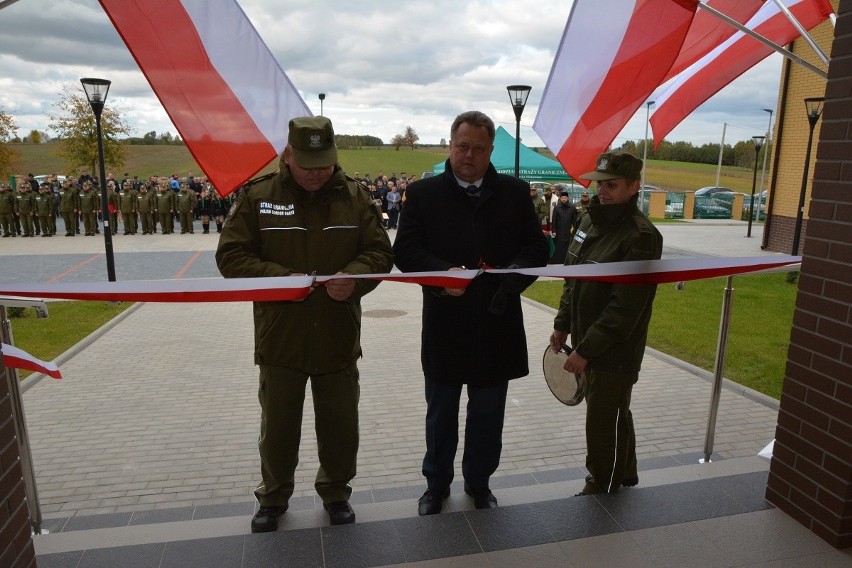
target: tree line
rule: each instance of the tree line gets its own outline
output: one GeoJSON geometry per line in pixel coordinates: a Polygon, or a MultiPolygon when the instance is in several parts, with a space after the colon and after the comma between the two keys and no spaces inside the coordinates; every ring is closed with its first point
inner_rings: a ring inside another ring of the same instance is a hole
{"type": "MultiPolygon", "coordinates": [[[[0,108],[0,179],[7,179],[12,174],[21,154],[14,147],[16,143],[54,143],[57,147],[56,153],[66,161],[70,169],[84,168],[96,172],[97,153],[96,124],[91,108],[79,85],[65,84],[55,106],[57,112],[49,115],[49,129],[56,134],[52,140],[46,133],[33,130],[21,140],[16,133],[18,127],[15,119],[0,108]]],[[[130,128],[125,121],[124,112],[119,103],[105,106],[101,119],[105,164],[109,169],[120,169],[125,165],[127,145],[183,145],[183,139],[170,133],[147,132],[141,137],[130,136],[130,128]]],[[[615,150],[643,156],[647,142],[647,158],[657,160],[713,164],[718,164],[720,144],[710,143],[699,146],[684,141],[670,142],[664,140],[656,150],[650,140],[628,140],[615,150]]],[[[753,167],[756,154],[751,139],[725,145],[722,154],[722,165],[746,168],[753,167]]],[[[370,135],[335,134],[337,147],[344,149],[385,146],[382,138],[370,135]]],[[[413,127],[407,126],[403,132],[394,136],[390,143],[397,150],[404,146],[414,150],[419,138],[413,127]]],[[[446,140],[441,139],[441,146],[446,146],[446,140]]]]}
{"type": "MultiPolygon", "coordinates": [[[[647,140],[647,158],[655,160],[710,164],[719,164],[720,143],[707,143],[699,146],[683,141],[671,142],[664,140],[655,150],[652,140],[647,140]]],[[[753,168],[756,155],[755,147],[752,139],[739,141],[732,145],[725,144],[722,154],[722,165],[745,168],[753,168]]],[[[636,141],[630,140],[623,143],[617,150],[630,153],[643,158],[646,141],[640,140],[636,141]]],[[[761,150],[761,161],[763,152],[771,150],[765,144],[761,150]]]]}

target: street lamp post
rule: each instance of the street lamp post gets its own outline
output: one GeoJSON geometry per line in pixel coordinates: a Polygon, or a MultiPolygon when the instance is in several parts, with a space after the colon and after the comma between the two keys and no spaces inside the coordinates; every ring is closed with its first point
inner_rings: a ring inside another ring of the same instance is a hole
{"type": "Polygon", "coordinates": [[[104,159],[103,140],[101,125],[101,117],[108,91],[111,84],[109,80],[93,78],[82,78],[81,80],[86,96],[95,116],[99,166],[99,175],[101,194],[105,246],[108,280],[112,282],[116,281],[112,240],[112,230],[109,224],[109,214],[108,193],[106,179],[104,159]]]}
{"type": "MultiPolygon", "coordinates": [[[[769,113],[769,122],[766,135],[766,148],[764,152],[764,158],[762,164],[760,187],[760,192],[758,193],[757,210],[757,217],[759,220],[764,193],[764,183],[768,156],[772,130],[772,119],[773,109],[764,108],[762,110],[769,113]]],[[[764,205],[764,211],[765,209],[765,203],[764,205]]]]}
{"type": "Polygon", "coordinates": [[[323,102],[326,97],[326,94],[324,93],[319,93],[318,96],[319,99],[321,104],[321,111],[320,115],[323,116],[323,102]]]}
{"type": "Polygon", "coordinates": [[[515,177],[519,179],[520,162],[519,164],[520,142],[520,120],[528,97],[531,90],[531,86],[523,85],[509,85],[507,88],[516,119],[516,132],[515,163],[515,177]]]}
{"type": "Polygon", "coordinates": [[[639,200],[641,209],[645,212],[645,198],[644,194],[645,182],[645,174],[647,159],[648,133],[650,111],[650,107],[655,104],[655,101],[646,101],[646,110],[645,133],[643,144],[643,164],[641,172],[640,193],[640,198],[639,200]]]}
{"type": "Polygon", "coordinates": [[[822,112],[822,107],[825,99],[821,97],[804,98],[809,125],[809,136],[808,140],[802,181],[799,199],[798,209],[793,238],[792,250],[791,255],[797,255],[798,253],[803,216],[810,159],[814,129],[816,124],[819,119],[822,112]]]}
{"type": "Polygon", "coordinates": [[[753,177],[753,181],[750,199],[748,226],[746,237],[751,238],[751,234],[754,206],[754,202],[756,183],[756,179],[759,154],[765,138],[764,136],[753,136],[752,138],[755,148],[755,160],[753,177]]]}

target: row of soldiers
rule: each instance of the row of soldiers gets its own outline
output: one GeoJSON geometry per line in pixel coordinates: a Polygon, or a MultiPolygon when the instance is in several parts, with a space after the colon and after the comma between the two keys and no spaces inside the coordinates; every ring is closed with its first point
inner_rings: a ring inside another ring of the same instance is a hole
{"type": "MultiPolygon", "coordinates": [[[[79,234],[81,221],[85,235],[90,236],[100,232],[98,226],[99,217],[108,219],[112,234],[117,234],[119,220],[123,226],[125,235],[146,234],[156,233],[159,224],[162,234],[174,233],[174,220],[179,219],[181,234],[194,233],[193,224],[196,214],[200,217],[204,234],[209,232],[211,219],[216,223],[217,232],[221,232],[224,217],[235,198],[234,193],[222,199],[211,186],[203,186],[198,193],[183,181],[177,191],[173,191],[170,180],[164,179],[134,184],[128,178],[120,182],[107,181],[108,218],[102,210],[100,192],[92,179],[84,179],[79,182],[73,178],[66,178],[58,192],[58,211],[63,218],[67,237],[79,234]]],[[[45,181],[34,194],[29,183],[22,183],[16,192],[8,186],[0,186],[0,225],[4,237],[23,236],[53,236],[56,232],[54,187],[45,181]]]]}

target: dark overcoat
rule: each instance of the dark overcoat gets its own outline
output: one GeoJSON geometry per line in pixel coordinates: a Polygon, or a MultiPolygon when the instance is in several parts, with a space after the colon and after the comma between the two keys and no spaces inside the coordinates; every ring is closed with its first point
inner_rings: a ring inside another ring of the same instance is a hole
{"type": "MultiPolygon", "coordinates": [[[[484,177],[479,197],[471,197],[459,187],[448,160],[443,174],[409,184],[394,246],[395,262],[402,272],[442,271],[461,266],[472,269],[482,266],[495,268],[544,266],[548,259],[548,246],[529,196],[529,185],[524,181],[498,173],[491,165],[484,177]]],[[[481,386],[524,376],[529,372],[526,340],[519,293],[535,279],[516,275],[494,275],[486,272],[473,280],[461,297],[445,295],[443,288],[423,286],[422,366],[427,380],[445,383],[464,383],[481,386]]]]}

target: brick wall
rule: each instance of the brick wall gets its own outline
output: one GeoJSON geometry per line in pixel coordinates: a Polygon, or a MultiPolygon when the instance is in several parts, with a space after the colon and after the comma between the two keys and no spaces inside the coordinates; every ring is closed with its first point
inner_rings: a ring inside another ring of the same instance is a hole
{"type": "Polygon", "coordinates": [[[833,45],[820,140],[817,151],[807,233],[804,241],[803,260],[778,421],[775,447],[766,495],[767,499],[834,546],[845,548],[852,545],[852,342],[852,237],[852,48],[852,0],[841,0],[833,45]]]}
{"type": "Polygon", "coordinates": [[[36,564],[31,535],[31,529],[19,456],[18,444],[15,435],[15,427],[12,417],[12,405],[4,368],[0,361],[0,567],[30,567],[35,568],[36,564]]]}
{"type": "MultiPolygon", "coordinates": [[[[805,243],[801,239],[799,243],[799,250],[793,253],[792,248],[793,239],[796,221],[795,217],[790,217],[774,215],[772,219],[772,229],[767,239],[767,244],[766,249],[784,254],[801,254],[805,243]]],[[[803,235],[807,235],[808,218],[803,218],[801,229],[803,235]]]]}

